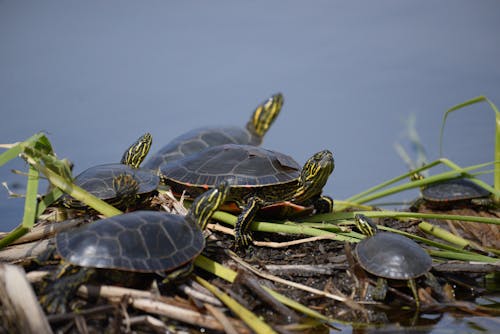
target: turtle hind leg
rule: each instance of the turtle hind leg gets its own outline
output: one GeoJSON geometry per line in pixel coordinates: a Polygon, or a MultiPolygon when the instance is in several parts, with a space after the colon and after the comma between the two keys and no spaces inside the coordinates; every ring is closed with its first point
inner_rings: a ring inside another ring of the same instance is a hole
{"type": "Polygon", "coordinates": [[[80,285],[88,281],[95,272],[94,268],[84,268],[75,266],[68,264],[62,264],[58,269],[54,276],[46,280],[41,289],[40,303],[49,314],[62,313],[67,313],[67,304],[71,298],[75,295],[77,290],[80,285]]]}

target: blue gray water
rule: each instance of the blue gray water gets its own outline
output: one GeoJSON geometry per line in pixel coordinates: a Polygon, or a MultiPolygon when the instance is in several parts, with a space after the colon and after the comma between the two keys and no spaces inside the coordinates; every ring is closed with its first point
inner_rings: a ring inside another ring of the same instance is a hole
{"type": "MultiPolygon", "coordinates": [[[[290,154],[302,163],[314,152],[327,148],[334,152],[337,167],[325,191],[336,198],[343,198],[406,171],[406,166],[394,150],[394,142],[409,144],[405,134],[405,123],[412,114],[430,160],[438,158],[438,137],[443,113],[447,108],[482,93],[500,105],[500,45],[498,41],[500,5],[497,1],[444,1],[433,3],[387,1],[369,2],[350,2],[320,1],[309,7],[298,1],[278,2],[213,2],[209,5],[191,1],[174,4],[161,1],[136,2],[128,1],[113,2],[1,1],[0,7],[0,109],[3,117],[0,126],[0,142],[7,143],[22,140],[39,131],[47,132],[59,156],[72,159],[76,173],[94,164],[117,161],[126,147],[146,130],[154,135],[154,151],[182,132],[198,126],[223,124],[244,125],[255,106],[274,92],[281,91],[286,96],[283,111],[265,139],[264,146],[290,154]]],[[[465,165],[493,160],[494,117],[487,105],[482,103],[450,116],[445,135],[445,156],[465,165]]],[[[9,168],[0,169],[2,181],[12,181],[9,168]]],[[[1,191],[2,210],[8,210],[6,192],[1,191]]]]}
{"type": "MultiPolygon", "coordinates": [[[[500,2],[496,1],[314,1],[177,1],[0,1],[0,143],[20,141],[39,131],[46,131],[58,155],[73,160],[76,173],[94,164],[117,161],[125,148],[144,132],[149,131],[154,135],[153,152],[182,132],[203,125],[244,125],[257,104],[279,90],[285,95],[283,111],[265,139],[264,147],[288,153],[302,163],[314,152],[327,148],[334,152],[337,168],[324,191],[340,200],[408,170],[394,149],[394,143],[399,142],[409,147],[405,132],[406,121],[412,114],[430,161],[438,158],[439,129],[444,111],[451,106],[483,93],[500,106],[500,2]]],[[[451,116],[446,127],[444,155],[463,165],[470,165],[493,160],[494,115],[485,103],[451,116]]],[[[3,187],[0,191],[1,230],[9,229],[21,220],[22,200],[9,199],[3,187]]],[[[25,168],[21,160],[0,169],[0,180],[25,188],[25,178],[11,176],[10,168],[25,168]]],[[[411,193],[402,198],[409,200],[416,195],[411,193]]]]}

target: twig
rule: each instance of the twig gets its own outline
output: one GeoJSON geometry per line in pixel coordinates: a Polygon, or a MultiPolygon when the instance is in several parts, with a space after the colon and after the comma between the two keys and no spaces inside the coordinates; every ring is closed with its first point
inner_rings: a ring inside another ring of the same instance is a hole
{"type": "Polygon", "coordinates": [[[225,333],[230,334],[238,334],[238,332],[229,319],[220,309],[209,304],[204,304],[205,307],[212,316],[218,320],[224,328],[225,333]]]}
{"type": "Polygon", "coordinates": [[[167,333],[168,329],[166,325],[160,320],[152,316],[148,315],[142,315],[140,316],[136,316],[129,319],[129,322],[130,326],[138,324],[145,324],[151,328],[159,333],[167,333]]]}
{"type": "Polygon", "coordinates": [[[36,297],[34,292],[25,277],[24,270],[20,267],[7,264],[0,264],[0,297],[2,309],[0,313],[2,322],[2,328],[14,333],[45,333],[50,334],[52,331],[36,297]]]}
{"type": "MultiPolygon", "coordinates": [[[[173,319],[197,326],[219,331],[223,331],[224,327],[214,317],[206,315],[187,309],[171,305],[158,301],[152,300],[148,298],[137,298],[132,300],[131,305],[136,308],[146,312],[163,315],[173,319]]],[[[242,331],[244,327],[237,321],[233,319],[233,324],[238,330],[238,332],[242,331]]]]}
{"type": "MultiPolygon", "coordinates": [[[[170,318],[197,326],[208,328],[215,330],[222,331],[224,328],[217,320],[210,316],[204,315],[190,309],[170,304],[163,302],[166,298],[159,296],[148,291],[126,288],[104,285],[100,286],[82,285],[78,290],[78,294],[83,297],[87,297],[98,293],[99,296],[115,303],[119,303],[125,295],[130,298],[130,304],[136,308],[150,313],[164,315],[170,318]]],[[[233,320],[238,330],[245,328],[237,320],[233,320]]]]}
{"type": "Polygon", "coordinates": [[[452,261],[450,261],[441,263],[437,263],[437,262],[433,264],[433,270],[441,272],[456,272],[479,273],[483,273],[500,272],[500,261],[495,263],[477,262],[452,261]]]}
{"type": "Polygon", "coordinates": [[[24,260],[28,258],[34,258],[38,256],[43,252],[46,251],[49,244],[49,239],[45,239],[37,241],[8,247],[0,251],[0,261],[9,262],[24,260]]]}
{"type": "Polygon", "coordinates": [[[298,239],[285,242],[275,242],[255,241],[253,242],[255,246],[274,248],[285,248],[291,246],[300,244],[305,243],[328,239],[333,240],[333,238],[329,235],[322,235],[324,236],[307,237],[309,238],[298,239]]]}
{"type": "Polygon", "coordinates": [[[333,275],[335,272],[335,270],[345,270],[349,266],[345,263],[340,263],[338,264],[333,264],[311,265],[301,265],[297,264],[289,265],[265,265],[265,269],[271,273],[275,275],[289,275],[306,277],[320,275],[333,275]]]}
{"type": "Polygon", "coordinates": [[[217,306],[222,306],[223,304],[216,298],[212,296],[214,295],[209,295],[209,291],[206,291],[206,293],[201,292],[185,284],[182,284],[177,287],[177,289],[183,292],[187,295],[191,297],[199,300],[207,304],[208,303],[217,306]]]}
{"type": "MultiPolygon", "coordinates": [[[[331,235],[320,235],[322,236],[317,236],[300,239],[293,240],[285,242],[277,242],[257,241],[253,241],[254,245],[262,247],[277,248],[283,248],[304,243],[311,242],[328,239],[335,240],[331,235]]],[[[234,229],[230,228],[217,224],[208,224],[207,226],[209,229],[221,232],[225,234],[234,236],[234,229]]]]}
{"type": "Polygon", "coordinates": [[[244,270],[240,270],[237,276],[236,282],[240,282],[244,285],[254,294],[258,296],[261,300],[265,302],[272,307],[279,313],[285,316],[288,323],[289,321],[299,322],[299,317],[294,312],[278,301],[268,292],[261,287],[263,286],[260,285],[252,274],[244,270]]]}
{"type": "Polygon", "coordinates": [[[87,222],[82,218],[77,218],[61,222],[35,226],[32,230],[18,239],[14,241],[11,245],[20,244],[47,238],[52,236],[63,231],[71,229],[79,226],[87,222]]]}

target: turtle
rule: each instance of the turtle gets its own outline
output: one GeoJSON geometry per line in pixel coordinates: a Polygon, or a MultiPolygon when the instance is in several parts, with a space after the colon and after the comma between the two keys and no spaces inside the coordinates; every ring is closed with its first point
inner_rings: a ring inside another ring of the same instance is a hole
{"type": "Polygon", "coordinates": [[[355,221],[356,226],[366,237],[355,247],[355,255],[360,266],[367,272],[377,277],[377,286],[372,292],[373,299],[380,300],[384,300],[387,290],[387,279],[401,281],[406,281],[414,296],[417,308],[420,306],[415,280],[422,276],[426,276],[428,284],[432,286],[434,290],[439,291],[439,286],[435,278],[430,272],[432,265],[432,259],[426,251],[414,241],[402,235],[390,232],[379,232],[373,221],[368,217],[362,214],[355,214],[355,221]]]}
{"type": "Polygon", "coordinates": [[[334,161],[333,154],[327,149],[314,154],[305,164],[302,168],[293,158],[285,154],[255,146],[249,145],[226,144],[209,148],[192,155],[162,165],[160,171],[161,182],[169,186],[174,194],[185,194],[189,198],[194,198],[204,191],[225,180],[231,184],[231,190],[227,201],[235,205],[242,211],[235,226],[235,238],[236,246],[248,246],[252,240],[251,234],[248,230],[249,225],[261,208],[286,201],[303,205],[313,205],[318,213],[332,212],[333,206],[333,199],[320,194],[334,168],[334,161]]]}
{"type": "Polygon", "coordinates": [[[158,170],[162,164],[196,153],[206,148],[230,143],[235,144],[245,144],[257,146],[261,144],[264,136],[278,115],[283,105],[283,95],[280,93],[276,93],[256,108],[251,118],[248,122],[245,129],[235,126],[205,127],[197,128],[187,132],[175,138],[169,143],[154,154],[144,163],[144,167],[154,170],[158,170]]]}
{"type": "MultiPolygon", "coordinates": [[[[74,184],[82,188],[93,195],[121,209],[126,209],[142,202],[151,197],[151,196],[158,187],[160,179],[153,171],[140,167],[141,163],[147,154],[152,143],[152,138],[150,134],[146,133],[130,146],[124,153],[120,163],[116,163],[104,164],[91,167],[82,172],[74,178],[74,184]]],[[[63,201],[64,206],[71,208],[86,208],[84,204],[66,195],[63,201]]]]}
{"type": "Polygon", "coordinates": [[[457,178],[444,181],[433,183],[426,186],[421,190],[422,196],[426,204],[430,207],[438,209],[447,209],[453,207],[467,206],[471,204],[477,204],[482,205],[491,203],[490,198],[491,193],[471,180],[462,178],[457,178]]]}
{"type": "Polygon", "coordinates": [[[139,210],[99,220],[56,235],[54,252],[61,257],[61,263],[52,276],[46,280],[40,290],[40,302],[49,313],[65,312],[68,299],[73,296],[80,285],[98,276],[123,283],[129,282],[146,281],[155,274],[162,273],[164,283],[172,282],[186,277],[193,269],[193,262],[205,247],[205,238],[203,232],[209,219],[228,194],[229,188],[227,182],[222,182],[214,188],[200,195],[193,203],[186,216],[157,211],[139,210]]]}

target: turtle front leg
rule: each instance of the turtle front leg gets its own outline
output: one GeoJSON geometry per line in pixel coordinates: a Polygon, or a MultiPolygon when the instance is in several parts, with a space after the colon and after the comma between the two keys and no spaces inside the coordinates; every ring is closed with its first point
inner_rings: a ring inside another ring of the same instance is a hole
{"type": "Polygon", "coordinates": [[[90,277],[95,273],[95,269],[78,267],[69,264],[65,264],[60,266],[54,276],[49,279],[42,288],[40,302],[43,307],[49,314],[62,313],[67,313],[67,304],[70,298],[74,296],[79,286],[89,280],[90,277]]]}
{"type": "Polygon", "coordinates": [[[413,279],[409,279],[407,282],[408,287],[409,287],[413,294],[416,307],[418,310],[420,307],[420,300],[418,295],[418,291],[415,280],[413,279]]]}
{"type": "Polygon", "coordinates": [[[320,196],[312,202],[315,209],[315,213],[320,214],[325,213],[329,213],[333,212],[334,202],[334,201],[331,197],[327,196],[320,196]]]}
{"type": "Polygon", "coordinates": [[[388,288],[387,284],[387,280],[381,277],[377,278],[377,283],[375,287],[371,287],[370,291],[370,295],[373,300],[381,301],[385,300],[387,293],[388,288]]]}
{"type": "Polygon", "coordinates": [[[263,205],[263,201],[259,198],[255,197],[248,198],[248,200],[242,210],[235,225],[235,237],[236,247],[244,247],[250,245],[252,242],[252,236],[249,227],[251,223],[254,219],[258,211],[263,205]]]}

